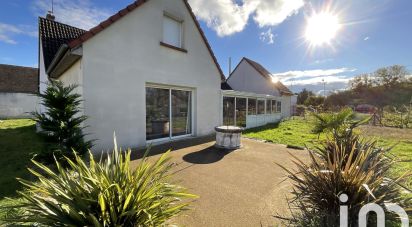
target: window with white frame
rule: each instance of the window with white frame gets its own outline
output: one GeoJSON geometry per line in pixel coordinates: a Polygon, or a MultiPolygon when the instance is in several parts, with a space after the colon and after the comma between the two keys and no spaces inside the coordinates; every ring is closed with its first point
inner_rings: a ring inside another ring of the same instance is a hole
{"type": "Polygon", "coordinates": [[[268,99],[266,101],[266,114],[271,114],[271,101],[272,100],[268,99]]]}
{"type": "Polygon", "coordinates": [[[272,115],[273,114],[277,113],[277,101],[275,100],[271,100],[272,113],[271,111],[272,115]]]}
{"type": "Polygon", "coordinates": [[[260,115],[265,114],[265,100],[258,100],[257,103],[257,114],[260,115]]]}
{"type": "Polygon", "coordinates": [[[182,22],[167,15],[164,15],[163,20],[163,43],[164,43],[180,48],[182,48],[182,22]]]}
{"type": "Polygon", "coordinates": [[[277,104],[277,112],[281,112],[281,106],[282,106],[280,101],[278,101],[277,104]]]}

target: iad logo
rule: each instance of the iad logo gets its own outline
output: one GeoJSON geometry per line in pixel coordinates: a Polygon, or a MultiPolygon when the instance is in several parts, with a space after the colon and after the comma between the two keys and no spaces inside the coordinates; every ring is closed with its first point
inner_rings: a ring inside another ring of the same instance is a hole
{"type": "MultiPolygon", "coordinates": [[[[375,212],[377,217],[377,227],[385,227],[385,213],[383,208],[377,204],[373,203],[370,203],[363,206],[360,210],[358,215],[359,221],[359,227],[367,227],[367,216],[370,211],[375,212]]],[[[385,203],[385,206],[388,211],[396,213],[400,218],[402,227],[409,227],[409,219],[407,214],[403,208],[396,204],[392,203],[385,203]]],[[[348,227],[348,207],[343,205],[340,208],[340,227],[348,227]]],[[[345,194],[341,194],[339,198],[342,203],[346,203],[348,200],[348,196],[345,194]]]]}

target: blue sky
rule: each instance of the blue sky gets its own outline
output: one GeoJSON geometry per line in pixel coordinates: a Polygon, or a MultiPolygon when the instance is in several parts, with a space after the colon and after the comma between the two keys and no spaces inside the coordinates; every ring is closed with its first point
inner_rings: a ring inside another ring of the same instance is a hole
{"type": "MultiPolygon", "coordinates": [[[[372,0],[320,1],[286,0],[189,0],[213,49],[224,72],[228,73],[228,57],[232,58],[233,68],[244,55],[259,62],[294,91],[298,91],[305,87],[318,92],[322,89],[321,80],[326,80],[326,90],[337,90],[345,87],[348,80],[355,75],[373,71],[380,67],[396,64],[404,65],[412,72],[412,24],[412,0],[372,0]],[[326,44],[312,47],[305,37],[308,18],[325,10],[339,19],[340,27],[335,37],[326,44]]],[[[37,17],[45,15],[51,0],[12,0],[0,2],[0,63],[30,66],[37,66],[38,55],[37,50],[37,17]]],[[[54,0],[56,20],[83,28],[89,28],[129,4],[133,0],[54,0]]]]}

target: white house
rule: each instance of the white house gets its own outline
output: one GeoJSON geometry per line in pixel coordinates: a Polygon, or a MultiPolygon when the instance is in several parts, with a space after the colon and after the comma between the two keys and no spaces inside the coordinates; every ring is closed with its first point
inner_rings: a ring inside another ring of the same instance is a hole
{"type": "Polygon", "coordinates": [[[278,121],[283,118],[291,116],[292,108],[293,93],[279,81],[274,81],[271,73],[258,63],[254,61],[244,57],[239,63],[226,81],[228,86],[223,91],[223,123],[226,125],[236,125],[248,128],[259,126],[278,121]]]}
{"type": "Polygon", "coordinates": [[[39,65],[41,82],[47,81],[48,77],[60,80],[67,84],[79,84],[78,91],[83,97],[83,113],[89,117],[86,123],[89,127],[85,129],[89,139],[97,139],[95,150],[111,148],[113,141],[113,132],[115,132],[120,145],[130,147],[140,147],[153,142],[167,141],[184,137],[201,136],[213,133],[215,127],[221,123],[221,95],[220,84],[224,80],[224,76],[208,43],[189,5],[186,0],[138,0],[128,6],[90,30],[86,31],[56,22],[53,17],[39,19],[40,40],[39,45],[39,65]]]}

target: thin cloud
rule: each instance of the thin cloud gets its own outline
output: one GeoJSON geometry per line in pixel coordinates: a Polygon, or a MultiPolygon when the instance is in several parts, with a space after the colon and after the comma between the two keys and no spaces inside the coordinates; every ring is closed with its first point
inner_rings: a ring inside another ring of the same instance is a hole
{"type": "Polygon", "coordinates": [[[366,41],[370,39],[370,37],[368,36],[364,38],[364,41],[366,41]]]}
{"type": "Polygon", "coordinates": [[[273,44],[274,42],[275,35],[272,32],[271,28],[270,27],[267,31],[263,32],[260,33],[259,39],[263,42],[264,42],[268,44],[273,44]]]}
{"type": "Polygon", "coordinates": [[[290,16],[296,14],[304,4],[304,0],[279,0],[275,1],[271,0],[242,0],[239,4],[232,0],[189,0],[194,12],[199,19],[205,21],[208,27],[212,28],[220,37],[231,35],[235,33],[240,32],[244,29],[248,22],[250,17],[253,15],[253,20],[259,27],[272,26],[280,24],[290,16]]]}
{"type": "Polygon", "coordinates": [[[347,83],[352,78],[349,78],[345,76],[320,76],[322,77],[317,77],[302,79],[296,80],[290,79],[286,79],[282,80],[282,82],[287,83],[292,83],[296,85],[305,85],[314,84],[329,83],[335,83],[340,82],[347,83]]]}
{"type": "MultiPolygon", "coordinates": [[[[98,7],[92,4],[90,0],[54,0],[54,14],[57,21],[64,23],[87,30],[97,25],[102,21],[110,16],[113,12],[105,8],[98,7]]],[[[45,15],[50,9],[50,0],[40,0],[35,2],[34,7],[36,14],[45,15]]]]}
{"type": "Polygon", "coordinates": [[[296,79],[308,77],[321,77],[335,75],[343,73],[353,72],[357,70],[356,69],[352,69],[344,67],[345,68],[327,69],[321,69],[297,71],[290,71],[279,73],[273,73],[272,75],[279,78],[296,79]]]}
{"type": "Polygon", "coordinates": [[[5,43],[14,45],[18,43],[15,38],[16,36],[21,35],[25,35],[33,37],[37,37],[37,32],[30,30],[29,26],[21,25],[15,25],[3,23],[0,22],[0,42],[4,42],[5,43]]]}

